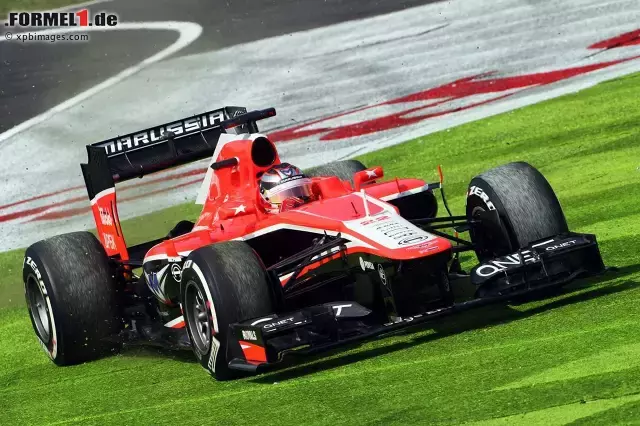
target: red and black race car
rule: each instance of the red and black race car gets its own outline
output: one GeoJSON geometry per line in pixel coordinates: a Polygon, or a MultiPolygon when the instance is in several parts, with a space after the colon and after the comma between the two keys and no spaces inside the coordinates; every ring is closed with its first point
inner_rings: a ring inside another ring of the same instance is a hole
{"type": "Polygon", "coordinates": [[[266,370],[291,354],[307,354],[395,331],[445,314],[563,284],[579,277],[602,273],[605,269],[595,236],[570,232],[559,202],[545,178],[531,166],[522,162],[503,165],[472,178],[467,192],[466,215],[451,215],[441,182],[431,183],[412,178],[383,180],[383,167],[369,167],[350,159],[307,170],[304,174],[310,185],[309,201],[279,212],[266,211],[259,201],[261,177],[281,161],[273,141],[258,132],[256,121],[276,115],[274,109],[247,112],[245,108],[229,107],[87,146],[89,162],[81,165],[92,207],[99,239],[89,232],[70,233],[37,242],[26,250],[23,273],[27,303],[35,332],[47,354],[58,366],[84,362],[137,342],[193,350],[201,365],[218,380],[266,370]],[[116,205],[116,183],[206,158],[211,158],[197,201],[204,206],[197,222],[181,221],[165,237],[129,247],[122,233],[116,205]],[[456,302],[452,285],[461,280],[473,286],[476,296],[456,302]],[[479,262],[468,274],[460,269],[459,252],[474,251],[479,262]],[[447,213],[438,216],[437,189],[447,213]],[[469,232],[469,240],[457,237],[459,232],[469,232]]]}

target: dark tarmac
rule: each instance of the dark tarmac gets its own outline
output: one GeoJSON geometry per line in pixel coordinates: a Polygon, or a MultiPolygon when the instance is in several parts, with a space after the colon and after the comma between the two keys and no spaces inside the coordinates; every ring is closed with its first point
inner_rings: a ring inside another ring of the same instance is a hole
{"type": "MultiPolygon", "coordinates": [[[[178,38],[175,31],[128,30],[105,33],[90,32],[90,42],[31,42],[7,41],[0,42],[0,133],[53,107],[139,62],[173,43],[178,38]]],[[[91,15],[103,11],[117,14],[120,22],[188,21],[197,23],[203,27],[203,32],[199,39],[181,51],[178,55],[187,55],[219,49],[270,37],[388,13],[435,2],[432,0],[381,0],[364,2],[355,0],[226,0],[216,7],[211,2],[202,0],[188,0],[178,3],[173,0],[115,0],[88,7],[91,15]]],[[[16,33],[26,30],[5,27],[5,31],[16,33]]]]}

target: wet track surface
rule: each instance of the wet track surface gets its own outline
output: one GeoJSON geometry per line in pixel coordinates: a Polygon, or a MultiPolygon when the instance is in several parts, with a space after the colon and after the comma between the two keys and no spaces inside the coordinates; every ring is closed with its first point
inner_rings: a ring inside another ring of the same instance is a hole
{"type": "MultiPolygon", "coordinates": [[[[121,31],[104,34],[92,32],[90,42],[40,43],[0,42],[0,57],[2,64],[0,75],[0,133],[54,106],[150,56],[175,41],[176,33],[169,31],[121,31]]],[[[104,11],[117,14],[121,22],[148,22],[177,21],[196,22],[203,27],[202,35],[193,44],[181,51],[178,55],[187,55],[231,46],[270,37],[383,14],[433,2],[435,0],[381,0],[366,2],[355,0],[298,0],[272,1],[250,0],[213,2],[201,0],[174,1],[170,0],[115,0],[101,3],[88,7],[92,14],[104,11]]],[[[4,28],[17,33],[25,30],[21,29],[4,28]]]]}

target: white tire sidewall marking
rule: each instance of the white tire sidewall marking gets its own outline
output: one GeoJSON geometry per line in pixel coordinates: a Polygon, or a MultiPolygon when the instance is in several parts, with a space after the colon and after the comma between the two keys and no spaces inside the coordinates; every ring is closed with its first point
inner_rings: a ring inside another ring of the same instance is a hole
{"type": "MultiPolygon", "coordinates": [[[[57,356],[57,330],[50,298],[49,293],[45,285],[38,267],[34,260],[30,257],[26,257],[23,263],[30,267],[33,272],[34,277],[38,283],[42,292],[44,298],[47,304],[47,314],[50,324],[51,349],[47,346],[47,342],[44,342],[36,332],[36,335],[41,346],[47,355],[53,360],[55,360],[57,356]]],[[[25,282],[25,292],[27,291],[25,282]]],[[[31,315],[36,315],[32,311],[31,315]]]]}
{"type": "Polygon", "coordinates": [[[486,208],[485,211],[493,210],[497,210],[496,206],[484,189],[474,184],[469,190],[467,196],[467,200],[475,198],[479,200],[486,208]]]}
{"type": "MultiPolygon", "coordinates": [[[[213,299],[210,290],[202,272],[198,265],[193,261],[189,266],[197,275],[206,294],[214,329],[216,336],[219,332],[219,328],[217,320],[217,313],[216,313],[213,299]]],[[[210,354],[208,362],[208,366],[211,371],[215,373],[215,364],[221,343],[217,340],[215,336],[211,336],[211,345],[210,354]]]]}

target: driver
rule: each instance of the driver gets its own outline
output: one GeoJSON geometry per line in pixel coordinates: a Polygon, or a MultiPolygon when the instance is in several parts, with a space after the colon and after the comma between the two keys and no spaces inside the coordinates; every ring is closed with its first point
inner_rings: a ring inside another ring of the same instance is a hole
{"type": "Polygon", "coordinates": [[[259,179],[259,198],[261,206],[269,213],[277,213],[297,207],[313,200],[312,185],[312,180],[304,175],[299,168],[288,163],[282,163],[272,167],[263,173],[259,179]]]}

